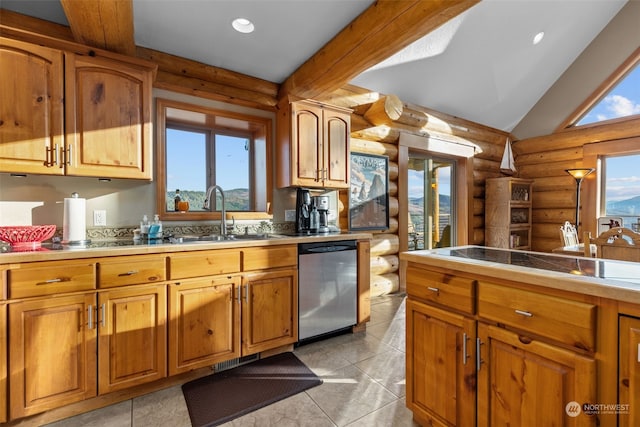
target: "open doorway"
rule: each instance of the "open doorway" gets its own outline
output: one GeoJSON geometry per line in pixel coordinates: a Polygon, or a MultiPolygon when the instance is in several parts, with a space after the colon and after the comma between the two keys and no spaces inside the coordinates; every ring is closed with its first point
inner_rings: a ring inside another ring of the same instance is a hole
{"type": "Polygon", "coordinates": [[[409,152],[408,165],[408,213],[409,217],[407,230],[408,236],[408,250],[429,249],[452,246],[452,242],[456,242],[455,231],[455,188],[456,165],[454,160],[434,157],[426,153],[414,152],[409,152]]]}

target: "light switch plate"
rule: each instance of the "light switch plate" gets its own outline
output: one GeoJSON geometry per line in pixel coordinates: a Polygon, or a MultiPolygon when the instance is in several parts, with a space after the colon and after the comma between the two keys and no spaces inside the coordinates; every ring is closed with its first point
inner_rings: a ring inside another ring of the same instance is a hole
{"type": "Polygon", "coordinates": [[[106,226],[106,210],[95,210],[93,211],[94,221],[94,226],[106,226]]]}

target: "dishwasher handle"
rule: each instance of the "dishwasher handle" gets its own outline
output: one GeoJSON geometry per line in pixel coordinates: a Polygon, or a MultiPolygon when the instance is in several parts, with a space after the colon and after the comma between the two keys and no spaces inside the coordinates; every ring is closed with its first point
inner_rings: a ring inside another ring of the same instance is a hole
{"type": "Polygon", "coordinates": [[[334,252],[339,252],[353,250],[357,250],[357,244],[355,240],[353,241],[345,241],[327,242],[305,243],[298,245],[298,251],[299,255],[310,254],[318,254],[334,252]]]}

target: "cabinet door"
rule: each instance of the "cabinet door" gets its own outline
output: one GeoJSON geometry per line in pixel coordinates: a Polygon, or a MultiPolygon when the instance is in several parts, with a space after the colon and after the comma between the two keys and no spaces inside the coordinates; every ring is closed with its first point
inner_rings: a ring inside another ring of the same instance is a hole
{"type": "Polygon", "coordinates": [[[7,421],[7,398],[6,400],[7,392],[7,363],[6,359],[7,353],[7,339],[6,304],[0,304],[0,396],[3,396],[0,400],[0,423],[7,421]]]}
{"type": "Polygon", "coordinates": [[[407,330],[406,403],[408,408],[412,410],[416,419],[423,425],[446,426],[471,426],[475,425],[476,401],[475,359],[472,352],[475,341],[475,320],[449,312],[409,299],[407,299],[407,330]]]}
{"type": "Polygon", "coordinates": [[[169,329],[169,375],[173,375],[235,358],[240,357],[240,303],[237,293],[240,288],[240,276],[216,276],[187,280],[169,285],[169,308],[170,312],[169,329]]]}
{"type": "Polygon", "coordinates": [[[301,103],[296,103],[292,105],[292,118],[293,122],[292,127],[292,159],[294,175],[292,184],[310,187],[322,187],[322,171],[323,167],[322,146],[323,131],[322,110],[320,107],[301,103]]]}
{"type": "Polygon", "coordinates": [[[156,285],[154,286],[135,286],[99,293],[98,298],[99,315],[98,370],[99,393],[102,394],[149,382],[166,377],[166,285],[156,285]]]}
{"type": "Polygon", "coordinates": [[[294,343],[298,340],[298,302],[297,269],[284,269],[272,271],[260,272],[246,274],[243,278],[242,301],[242,355],[252,354],[283,345],[294,343]]]}
{"type": "Polygon", "coordinates": [[[549,426],[597,426],[597,417],[581,411],[583,403],[596,403],[596,364],[594,359],[496,327],[479,323],[478,327],[480,367],[478,374],[478,425],[483,427],[512,425],[526,427],[549,426]]]}
{"type": "Polygon", "coordinates": [[[34,414],[92,397],[96,395],[96,331],[92,313],[95,306],[95,293],[52,298],[34,299],[9,305],[9,363],[11,367],[10,382],[10,418],[14,419],[34,414]]]}
{"type": "Polygon", "coordinates": [[[63,136],[64,117],[63,108],[63,55],[60,51],[0,37],[0,79],[0,138],[0,172],[53,174],[64,174],[60,162],[58,148],[62,148],[64,143],[63,136]]]}
{"type": "Polygon", "coordinates": [[[618,387],[619,393],[619,403],[623,405],[629,405],[619,414],[619,426],[622,427],[640,426],[640,319],[626,316],[620,316],[619,381],[618,387]]]}
{"type": "Polygon", "coordinates": [[[335,112],[330,109],[325,109],[323,117],[323,127],[324,131],[323,146],[323,177],[324,179],[323,186],[330,188],[349,188],[350,154],[349,142],[350,134],[350,115],[345,113],[335,112]]]}
{"type": "Polygon", "coordinates": [[[88,176],[151,179],[151,90],[152,79],[150,70],[102,58],[67,54],[66,59],[66,123],[67,143],[65,155],[67,174],[71,175],[88,176]]]}

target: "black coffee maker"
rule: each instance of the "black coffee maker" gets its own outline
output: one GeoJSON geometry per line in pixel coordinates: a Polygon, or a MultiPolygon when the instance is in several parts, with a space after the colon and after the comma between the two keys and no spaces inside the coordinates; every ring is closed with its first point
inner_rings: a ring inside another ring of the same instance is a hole
{"type": "Polygon", "coordinates": [[[311,224],[312,198],[309,189],[298,188],[296,194],[296,233],[307,233],[311,231],[311,224]]]}

